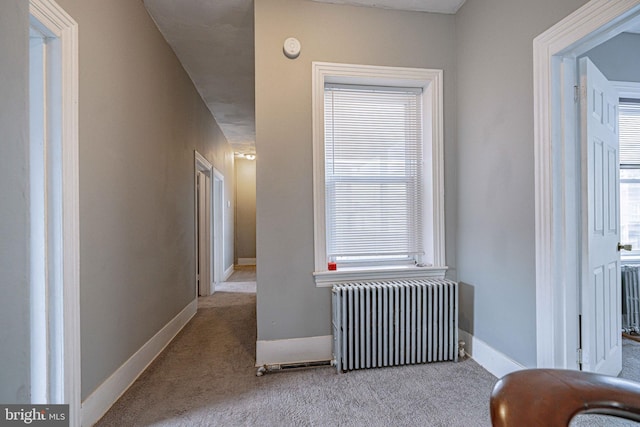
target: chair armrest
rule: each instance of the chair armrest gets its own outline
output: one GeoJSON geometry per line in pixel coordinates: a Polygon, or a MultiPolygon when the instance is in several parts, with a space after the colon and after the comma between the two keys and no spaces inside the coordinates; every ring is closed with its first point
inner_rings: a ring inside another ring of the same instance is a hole
{"type": "Polygon", "coordinates": [[[551,369],[529,369],[508,374],[497,382],[491,394],[490,406],[492,425],[496,427],[537,426],[567,426],[573,417],[581,413],[611,415],[640,422],[640,384],[619,378],[579,371],[551,369]]]}

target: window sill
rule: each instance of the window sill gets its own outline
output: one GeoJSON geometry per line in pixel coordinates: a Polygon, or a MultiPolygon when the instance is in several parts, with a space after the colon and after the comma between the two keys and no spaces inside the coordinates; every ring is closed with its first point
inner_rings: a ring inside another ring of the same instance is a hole
{"type": "Polygon", "coordinates": [[[334,284],[339,283],[363,281],[372,281],[401,279],[444,278],[446,271],[449,267],[412,267],[374,268],[357,268],[329,271],[321,271],[312,273],[317,287],[330,287],[334,284]]]}
{"type": "Polygon", "coordinates": [[[625,256],[621,256],[621,264],[622,266],[627,265],[632,265],[636,266],[640,264],[640,255],[629,255],[625,256]]]}

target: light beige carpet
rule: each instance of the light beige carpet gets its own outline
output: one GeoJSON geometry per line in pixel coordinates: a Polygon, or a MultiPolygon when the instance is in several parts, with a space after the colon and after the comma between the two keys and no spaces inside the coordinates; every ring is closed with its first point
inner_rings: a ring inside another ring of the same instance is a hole
{"type": "MultiPolygon", "coordinates": [[[[255,358],[256,326],[255,309],[255,282],[224,283],[212,296],[200,299],[198,314],[100,421],[99,426],[365,426],[408,426],[451,427],[490,426],[489,411],[489,396],[496,379],[472,360],[357,371],[338,375],[333,368],[321,368],[268,374],[262,377],[256,377],[255,358]]],[[[581,416],[573,425],[582,427],[628,425],[610,417],[581,416]]],[[[638,358],[634,372],[639,373],[640,362],[638,358]]]]}
{"type": "Polygon", "coordinates": [[[198,313],[169,346],[99,422],[100,426],[445,426],[489,426],[489,395],[496,379],[472,360],[455,363],[443,363],[358,371],[338,375],[332,367],[269,374],[256,378],[255,357],[255,293],[247,292],[248,283],[239,283],[239,292],[234,292],[233,284],[227,284],[212,296],[200,299],[198,313]]]}

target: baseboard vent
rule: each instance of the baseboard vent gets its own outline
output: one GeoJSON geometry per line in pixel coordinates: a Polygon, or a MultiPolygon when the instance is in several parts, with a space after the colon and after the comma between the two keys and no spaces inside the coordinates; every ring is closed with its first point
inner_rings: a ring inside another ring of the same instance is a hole
{"type": "Polygon", "coordinates": [[[273,373],[278,372],[299,370],[306,369],[314,368],[329,367],[333,366],[333,361],[329,360],[325,361],[305,362],[296,363],[276,364],[264,365],[258,368],[257,371],[256,376],[261,376],[267,373],[273,373]]]}

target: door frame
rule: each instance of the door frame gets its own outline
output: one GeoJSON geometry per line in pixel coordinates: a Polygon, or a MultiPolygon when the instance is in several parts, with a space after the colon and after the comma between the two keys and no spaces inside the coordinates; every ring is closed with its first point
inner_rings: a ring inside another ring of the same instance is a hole
{"type": "MultiPolygon", "coordinates": [[[[196,299],[200,293],[198,281],[198,275],[199,249],[198,245],[199,237],[199,220],[198,197],[198,172],[201,172],[209,178],[211,183],[213,184],[214,169],[212,164],[196,150],[194,152],[194,226],[195,264],[195,294],[196,299]]],[[[208,251],[210,255],[208,258],[209,278],[209,283],[202,295],[205,296],[212,293],[212,279],[214,271],[213,258],[213,242],[212,233],[210,233],[208,241],[208,251]]],[[[213,210],[210,202],[209,209],[205,210],[210,230],[213,230],[213,210]]],[[[209,191],[209,200],[212,201],[213,185],[211,185],[209,191]]]]}
{"type": "Polygon", "coordinates": [[[605,0],[592,0],[540,35],[533,41],[535,189],[536,295],[537,367],[578,369],[578,299],[581,280],[582,253],[581,228],[583,219],[580,208],[583,191],[581,177],[582,160],[579,148],[578,116],[575,104],[573,87],[577,85],[576,57],[631,27],[640,13],[640,0],[627,0],[616,2],[605,0]]]}
{"type": "Polygon", "coordinates": [[[78,112],[78,25],[54,0],[29,0],[30,24],[39,26],[51,34],[53,52],[60,71],[55,77],[60,87],[59,114],[54,117],[59,137],[57,151],[60,182],[47,184],[56,186],[61,204],[60,240],[58,248],[61,252],[59,259],[61,266],[61,285],[57,292],[61,296],[62,322],[62,331],[57,331],[55,339],[60,340],[64,354],[64,360],[50,368],[62,371],[63,384],[60,385],[64,402],[46,402],[49,403],[69,403],[69,426],[79,426],[81,422],[81,365],[80,315],[79,260],[79,179],[78,136],[79,123],[78,112]]]}
{"type": "Polygon", "coordinates": [[[224,213],[225,209],[224,204],[224,175],[214,167],[213,170],[212,189],[213,221],[212,229],[213,241],[212,263],[213,267],[212,274],[212,280],[215,284],[225,280],[224,267],[224,239],[225,217],[224,213]]]}

